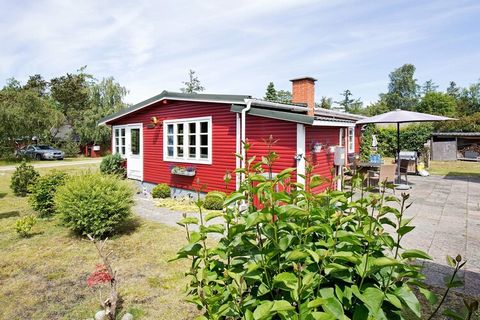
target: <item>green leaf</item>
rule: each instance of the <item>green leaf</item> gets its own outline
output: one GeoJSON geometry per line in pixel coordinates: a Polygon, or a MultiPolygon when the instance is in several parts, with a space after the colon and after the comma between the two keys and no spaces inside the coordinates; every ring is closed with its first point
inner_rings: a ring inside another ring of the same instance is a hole
{"type": "Polygon", "coordinates": [[[372,260],[372,265],[375,266],[379,267],[394,266],[401,265],[402,263],[395,259],[387,257],[380,257],[372,260]]]}
{"type": "Polygon", "coordinates": [[[283,289],[296,289],[297,287],[297,278],[294,273],[286,272],[282,272],[284,273],[277,274],[273,279],[273,285],[283,289]]]}
{"type": "Polygon", "coordinates": [[[228,206],[233,203],[237,201],[245,199],[245,195],[243,193],[239,192],[234,192],[228,196],[225,200],[224,203],[224,207],[228,206]]]}
{"type": "Polygon", "coordinates": [[[438,298],[436,294],[425,288],[419,287],[418,288],[419,292],[424,295],[427,300],[432,306],[436,304],[438,302],[438,298]]]}
{"type": "Polygon", "coordinates": [[[212,224],[205,228],[205,231],[209,233],[218,233],[223,234],[225,230],[225,229],[224,225],[220,224],[212,224]]]}
{"type": "Polygon", "coordinates": [[[415,295],[407,285],[403,285],[402,287],[397,288],[394,292],[395,295],[411,310],[412,310],[417,317],[421,317],[420,304],[416,296],[415,295]]]}
{"type": "Polygon", "coordinates": [[[454,268],[456,266],[456,262],[455,261],[451,256],[447,255],[446,258],[446,262],[447,260],[448,265],[454,268]]]}
{"type": "Polygon", "coordinates": [[[289,246],[293,238],[293,236],[292,235],[289,235],[281,237],[279,241],[278,240],[278,245],[280,249],[280,250],[285,251],[289,246]]]}
{"type": "Polygon", "coordinates": [[[432,259],[428,254],[423,251],[414,249],[410,250],[406,250],[401,254],[402,258],[406,259],[409,258],[417,258],[421,259],[432,260],[432,259]]]}
{"type": "Polygon", "coordinates": [[[206,222],[210,220],[223,215],[223,212],[221,211],[214,211],[209,213],[205,216],[205,220],[206,222]]]}
{"type": "Polygon", "coordinates": [[[295,205],[293,205],[289,204],[281,207],[282,212],[288,217],[301,217],[308,216],[310,213],[307,211],[295,205]]]}
{"type": "Polygon", "coordinates": [[[305,258],[310,255],[309,254],[300,250],[296,249],[287,254],[287,260],[292,261],[300,260],[305,258]]]}
{"type": "Polygon", "coordinates": [[[449,317],[450,319],[457,320],[464,320],[465,318],[464,316],[452,310],[448,309],[441,313],[445,316],[449,317]]]}
{"type": "Polygon", "coordinates": [[[290,175],[294,170],[295,172],[296,168],[286,168],[276,175],[276,179],[280,179],[285,178],[283,177],[290,175]]]}
{"type": "Polygon", "coordinates": [[[335,297],[331,297],[329,298],[317,298],[308,303],[307,307],[312,309],[321,306],[325,312],[326,312],[332,316],[336,319],[343,319],[344,315],[343,307],[341,303],[335,297]]]}
{"type": "Polygon", "coordinates": [[[286,311],[290,311],[295,309],[288,301],[284,300],[276,300],[272,301],[264,301],[259,304],[253,313],[254,320],[260,320],[269,319],[277,313],[286,311]]]}
{"type": "Polygon", "coordinates": [[[327,313],[323,312],[312,312],[307,316],[306,320],[334,320],[337,319],[333,316],[327,313]]]}
{"type": "Polygon", "coordinates": [[[397,231],[397,233],[401,236],[405,235],[406,234],[413,230],[415,227],[416,226],[411,226],[405,225],[407,226],[400,227],[397,231]]]}
{"type": "Polygon", "coordinates": [[[199,251],[202,249],[202,245],[198,243],[191,243],[180,249],[179,254],[194,255],[192,256],[198,255],[199,251]]]}
{"type": "Polygon", "coordinates": [[[187,217],[182,219],[177,223],[183,226],[185,225],[192,224],[198,225],[199,223],[199,222],[198,218],[194,217],[187,217]]]}

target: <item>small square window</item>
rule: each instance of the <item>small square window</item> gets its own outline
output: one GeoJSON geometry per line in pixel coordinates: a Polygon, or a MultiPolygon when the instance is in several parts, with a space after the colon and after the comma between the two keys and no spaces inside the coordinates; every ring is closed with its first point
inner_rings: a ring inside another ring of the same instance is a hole
{"type": "Polygon", "coordinates": [[[200,125],[200,132],[203,133],[208,133],[208,122],[201,122],[200,125]]]}
{"type": "Polygon", "coordinates": [[[189,157],[191,158],[195,158],[196,156],[196,147],[189,147],[189,157]]]}
{"type": "Polygon", "coordinates": [[[167,153],[169,157],[173,157],[173,151],[174,151],[173,147],[167,147],[167,153]]]}
{"type": "Polygon", "coordinates": [[[169,124],[167,127],[167,130],[168,134],[172,134],[174,133],[173,124],[169,124]]]}

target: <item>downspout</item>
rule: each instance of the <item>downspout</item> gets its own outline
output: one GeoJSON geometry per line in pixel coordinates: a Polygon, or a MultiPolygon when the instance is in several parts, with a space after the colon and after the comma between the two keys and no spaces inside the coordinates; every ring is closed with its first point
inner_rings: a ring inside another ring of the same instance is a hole
{"type": "MultiPolygon", "coordinates": [[[[240,167],[245,168],[246,166],[246,158],[245,160],[246,154],[245,149],[243,143],[247,142],[246,141],[246,114],[249,110],[250,111],[253,99],[245,99],[246,107],[247,108],[242,109],[241,114],[241,140],[242,144],[240,145],[242,158],[242,166],[240,167]]],[[[244,174],[242,173],[241,177],[241,181],[245,180],[244,179],[244,174]]]]}

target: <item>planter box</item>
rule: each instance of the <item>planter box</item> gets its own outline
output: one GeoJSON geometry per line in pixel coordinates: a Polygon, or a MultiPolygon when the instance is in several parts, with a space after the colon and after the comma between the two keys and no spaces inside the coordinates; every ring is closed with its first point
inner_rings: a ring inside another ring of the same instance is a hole
{"type": "Polygon", "coordinates": [[[171,173],[175,175],[188,176],[195,176],[196,172],[196,171],[177,170],[173,169],[172,168],[171,173]]]}

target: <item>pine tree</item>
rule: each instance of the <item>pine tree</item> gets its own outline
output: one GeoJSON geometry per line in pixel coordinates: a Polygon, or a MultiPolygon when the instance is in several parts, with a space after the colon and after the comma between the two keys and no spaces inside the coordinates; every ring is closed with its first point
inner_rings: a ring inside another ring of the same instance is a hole
{"type": "Polygon", "coordinates": [[[271,82],[267,86],[265,95],[264,100],[268,101],[275,102],[278,100],[277,93],[275,89],[274,84],[275,83],[271,82]]]}
{"type": "Polygon", "coordinates": [[[181,92],[186,93],[197,93],[205,90],[197,76],[195,75],[196,73],[195,71],[190,69],[189,72],[189,81],[181,82],[186,86],[182,88],[180,88],[181,92]]]}

